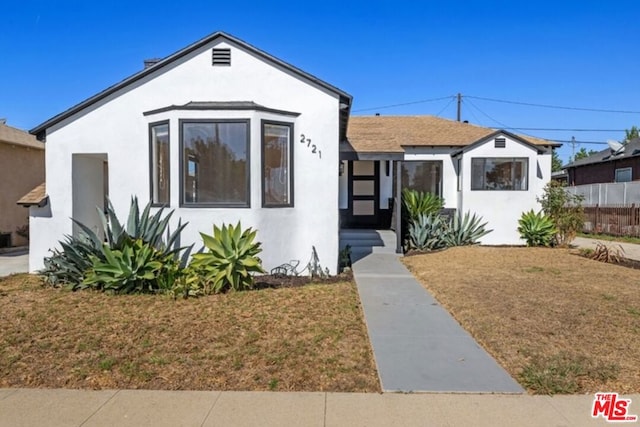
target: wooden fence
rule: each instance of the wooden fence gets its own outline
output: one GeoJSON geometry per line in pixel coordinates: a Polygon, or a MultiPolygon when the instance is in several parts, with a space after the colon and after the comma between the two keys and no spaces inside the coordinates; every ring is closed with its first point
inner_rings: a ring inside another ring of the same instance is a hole
{"type": "Polygon", "coordinates": [[[633,204],[629,205],[604,205],[584,206],[585,219],[583,231],[587,233],[608,234],[608,235],[640,237],[640,205],[633,204]]]}

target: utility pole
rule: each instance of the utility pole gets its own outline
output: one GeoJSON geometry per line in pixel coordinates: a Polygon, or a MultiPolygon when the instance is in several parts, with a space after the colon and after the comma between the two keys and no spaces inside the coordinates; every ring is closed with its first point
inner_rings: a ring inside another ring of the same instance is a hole
{"type": "Polygon", "coordinates": [[[575,136],[572,136],[571,142],[572,148],[572,157],[571,161],[575,161],[575,153],[576,143],[575,136]]]}
{"type": "Polygon", "coordinates": [[[460,122],[461,120],[461,102],[462,96],[459,92],[457,95],[457,121],[460,122]]]}

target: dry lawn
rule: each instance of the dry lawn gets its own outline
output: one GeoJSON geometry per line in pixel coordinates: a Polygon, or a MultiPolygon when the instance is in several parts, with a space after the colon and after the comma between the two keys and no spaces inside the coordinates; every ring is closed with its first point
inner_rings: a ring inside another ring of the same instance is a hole
{"type": "Polygon", "coordinates": [[[267,289],[175,301],[166,297],[149,295],[110,296],[89,291],[71,292],[42,286],[37,276],[19,275],[0,280],[0,387],[27,387],[108,389],[121,388],[215,390],[271,390],[380,392],[379,384],[355,285],[348,282],[279,289],[267,289]]]}
{"type": "Polygon", "coordinates": [[[494,247],[459,247],[436,253],[405,257],[404,262],[429,291],[450,311],[463,327],[517,379],[533,393],[588,393],[606,390],[624,393],[640,393],[640,271],[590,260],[563,249],[494,247]]]}

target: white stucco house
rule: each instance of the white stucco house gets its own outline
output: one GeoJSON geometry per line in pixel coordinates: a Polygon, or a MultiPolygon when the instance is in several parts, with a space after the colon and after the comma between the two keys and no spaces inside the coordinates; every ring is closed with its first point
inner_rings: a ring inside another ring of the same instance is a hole
{"type": "Polygon", "coordinates": [[[481,214],[494,231],[485,237],[483,244],[518,244],[517,221],[522,211],[537,207],[536,198],[550,178],[552,143],[434,117],[350,117],[351,95],[232,36],[219,31],[163,59],[146,62],[143,70],[35,127],[30,131],[46,144],[46,193],[30,207],[30,271],[43,268],[43,259],[65,234],[73,234],[72,217],[98,230],[99,221],[95,206],[103,207],[106,195],[122,217],[128,212],[131,196],[176,210],[172,219],[190,222],[182,236],[183,244],[200,243],[199,232],[211,233],[213,224],[242,222],[243,226],[256,228],[264,249],[261,257],[267,270],[292,260],[307,261],[314,245],[322,265],[336,273],[340,227],[390,227],[392,200],[403,185],[428,190],[444,196],[446,207],[481,214]]]}

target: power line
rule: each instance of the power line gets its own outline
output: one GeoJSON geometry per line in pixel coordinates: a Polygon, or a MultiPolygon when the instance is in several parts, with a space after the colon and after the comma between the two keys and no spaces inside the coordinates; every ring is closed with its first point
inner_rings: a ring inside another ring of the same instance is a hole
{"type": "Polygon", "coordinates": [[[395,104],[387,105],[376,107],[353,110],[353,112],[358,112],[385,109],[403,106],[424,103],[433,102],[448,99],[453,99],[456,97],[453,95],[447,96],[437,98],[422,100],[408,102],[395,104]]]}
{"type": "Polygon", "coordinates": [[[438,117],[452,104],[455,98],[456,97],[451,97],[451,98],[447,104],[434,116],[438,117]]]}
{"type": "Polygon", "coordinates": [[[472,95],[465,95],[465,97],[470,98],[487,101],[494,102],[528,106],[543,108],[547,108],[569,110],[583,111],[596,112],[609,113],[632,114],[640,114],[640,111],[620,110],[575,107],[561,106],[545,104],[540,104],[523,102],[506,100],[491,98],[471,96],[472,95]]]}

